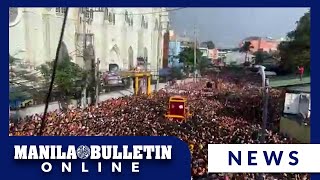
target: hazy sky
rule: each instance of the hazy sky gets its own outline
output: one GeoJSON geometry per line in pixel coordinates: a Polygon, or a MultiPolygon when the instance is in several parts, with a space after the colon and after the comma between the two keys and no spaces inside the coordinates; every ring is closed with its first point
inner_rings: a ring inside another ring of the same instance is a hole
{"type": "Polygon", "coordinates": [[[193,28],[195,23],[198,28],[198,34],[201,41],[207,40],[211,40],[219,47],[235,47],[243,38],[251,36],[259,36],[277,38],[285,37],[287,33],[295,28],[295,22],[309,9],[305,8],[188,8],[170,12],[170,16],[171,26],[177,33],[181,35],[185,32],[190,36],[193,37],[193,28]]]}

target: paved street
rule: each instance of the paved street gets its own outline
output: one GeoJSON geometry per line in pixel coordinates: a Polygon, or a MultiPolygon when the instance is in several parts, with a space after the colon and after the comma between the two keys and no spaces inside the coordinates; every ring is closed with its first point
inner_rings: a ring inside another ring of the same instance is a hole
{"type": "Polygon", "coordinates": [[[310,84],[310,76],[303,77],[301,82],[300,78],[299,80],[299,77],[291,76],[292,75],[288,76],[278,76],[270,79],[270,86],[272,87],[276,87],[297,85],[306,84],[310,84]]]}
{"type": "MultiPolygon", "coordinates": [[[[132,90],[123,90],[119,91],[111,92],[103,94],[102,93],[99,97],[99,101],[104,101],[113,98],[117,98],[125,96],[128,96],[133,94],[132,90]]],[[[23,109],[19,111],[19,115],[22,117],[38,113],[43,113],[45,107],[44,104],[43,105],[39,105],[23,109]]],[[[57,102],[51,102],[49,105],[48,111],[54,111],[58,109],[59,109],[59,103],[57,102]]],[[[160,83],[159,87],[160,89],[165,88],[166,83],[160,83]]],[[[153,84],[152,86],[152,90],[154,90],[155,86],[153,84]]]]}

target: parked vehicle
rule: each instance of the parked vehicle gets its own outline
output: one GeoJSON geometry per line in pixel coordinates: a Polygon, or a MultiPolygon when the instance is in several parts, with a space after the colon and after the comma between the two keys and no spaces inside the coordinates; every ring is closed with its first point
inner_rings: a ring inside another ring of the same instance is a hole
{"type": "Polygon", "coordinates": [[[122,86],[123,84],[122,78],[121,77],[118,72],[109,72],[109,71],[104,73],[102,78],[103,82],[104,85],[107,86],[122,86]]]}
{"type": "Polygon", "coordinates": [[[33,99],[32,97],[29,93],[22,91],[17,88],[10,88],[9,105],[11,110],[15,110],[28,107],[32,105],[33,105],[33,99]]]}

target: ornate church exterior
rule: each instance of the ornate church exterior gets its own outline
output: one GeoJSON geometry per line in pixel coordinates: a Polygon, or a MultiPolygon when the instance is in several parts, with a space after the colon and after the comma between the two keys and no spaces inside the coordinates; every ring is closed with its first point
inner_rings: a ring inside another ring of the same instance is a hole
{"type": "MultiPolygon", "coordinates": [[[[136,67],[138,58],[147,60],[149,70],[155,70],[157,66],[157,58],[161,66],[163,54],[163,35],[167,30],[169,22],[168,13],[165,8],[69,8],[68,17],[61,50],[60,54],[69,56],[75,62],[85,68],[84,48],[90,47],[93,53],[94,59],[100,61],[100,70],[108,70],[110,64],[117,64],[119,68],[124,70],[136,67]]],[[[9,52],[11,56],[22,59],[32,68],[36,67],[55,58],[56,51],[58,43],[65,11],[65,8],[10,8],[9,21],[9,52]]]]}

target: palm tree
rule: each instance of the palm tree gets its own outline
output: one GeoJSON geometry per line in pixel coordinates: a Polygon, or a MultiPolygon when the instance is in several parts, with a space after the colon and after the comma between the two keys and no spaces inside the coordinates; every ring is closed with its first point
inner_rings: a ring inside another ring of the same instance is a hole
{"type": "Polygon", "coordinates": [[[253,49],[253,47],[250,41],[245,41],[241,48],[240,47],[240,52],[246,53],[245,56],[245,62],[249,62],[247,61],[248,51],[249,53],[252,47],[253,49]]]}

